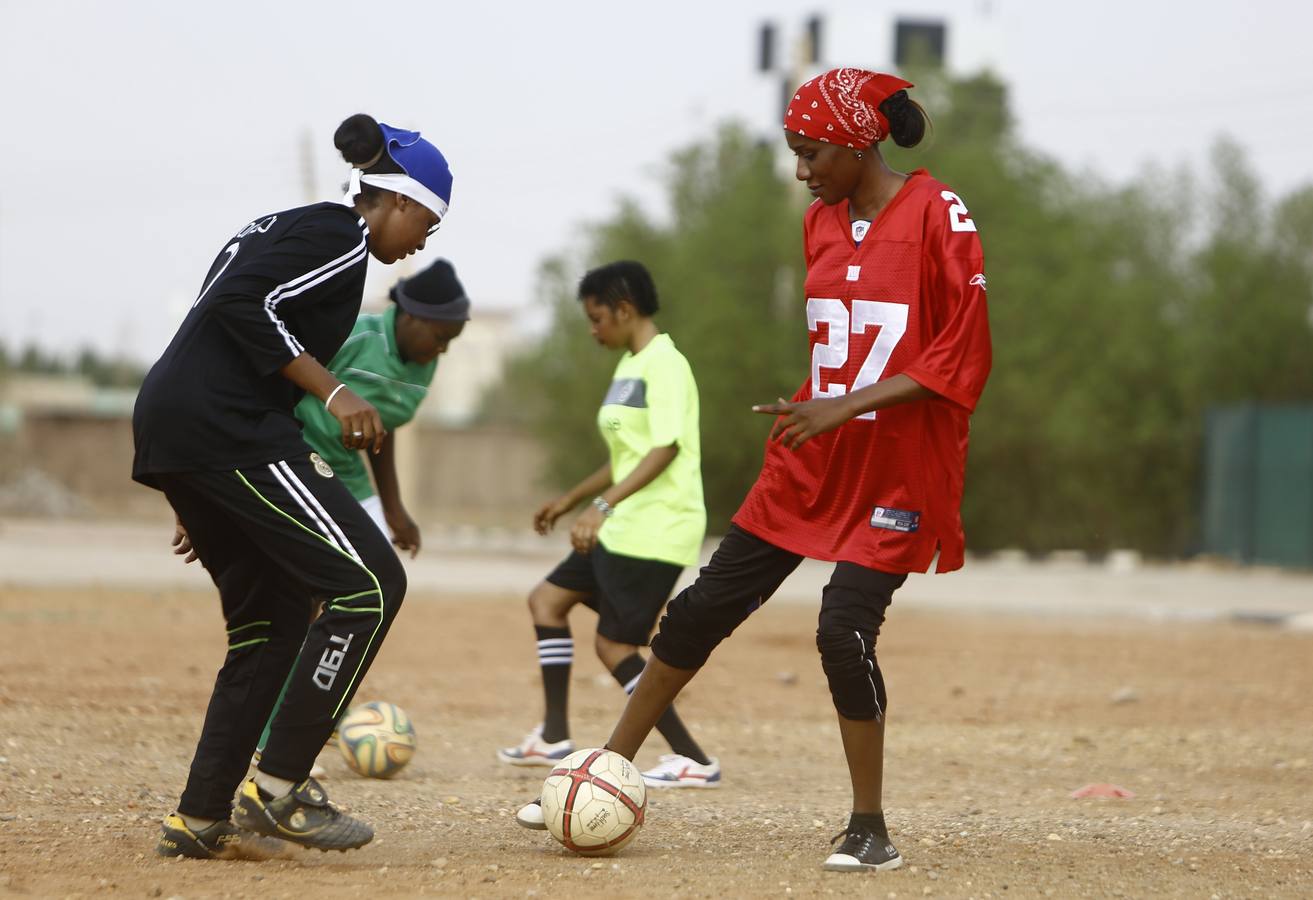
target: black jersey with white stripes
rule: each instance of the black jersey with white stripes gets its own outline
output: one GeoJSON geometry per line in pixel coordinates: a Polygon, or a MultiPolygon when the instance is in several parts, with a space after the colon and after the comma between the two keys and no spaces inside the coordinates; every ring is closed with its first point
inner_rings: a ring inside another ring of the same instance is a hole
{"type": "Polygon", "coordinates": [[[369,228],[353,209],[338,203],[322,203],[262,216],[244,227],[226,242],[203,281],[196,300],[167,349],[147,375],[138,396],[133,416],[135,447],[133,478],[151,485],[150,473],[214,470],[262,464],[309,452],[292,411],[304,393],[278,371],[304,352],[326,364],[349,335],[360,309],[367,265],[369,228]]]}

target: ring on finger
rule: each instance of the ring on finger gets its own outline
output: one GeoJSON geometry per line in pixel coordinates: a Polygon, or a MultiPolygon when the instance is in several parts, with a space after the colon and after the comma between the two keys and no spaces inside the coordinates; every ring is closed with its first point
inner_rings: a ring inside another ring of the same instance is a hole
{"type": "Polygon", "coordinates": [[[358,438],[363,436],[363,431],[352,431],[351,435],[358,438]]]}

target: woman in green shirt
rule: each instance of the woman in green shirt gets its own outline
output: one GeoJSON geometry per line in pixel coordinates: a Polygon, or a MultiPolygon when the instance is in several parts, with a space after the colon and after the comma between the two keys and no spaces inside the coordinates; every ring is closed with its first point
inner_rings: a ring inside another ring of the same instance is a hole
{"type": "MultiPolygon", "coordinates": [[[[632,691],[645,664],[638,647],[647,645],[653,627],[684,567],[697,564],[706,525],[701,482],[698,391],[688,362],[652,319],[659,306],[651,276],[639,262],[620,261],[592,270],[581,281],[578,292],[596,341],[609,349],[624,351],[598,414],[598,427],[610,453],[607,462],[569,491],[541,507],[534,515],[534,529],[545,535],[561,517],[583,502],[591,501],[571,526],[572,553],[531,592],[528,601],[535,627],[546,708],[543,722],[518,745],[498,751],[499,759],[513,765],[551,765],[573,751],[566,715],[573,644],[566,614],[579,603],[600,614],[594,650],[625,691],[632,691]]],[[[652,787],[717,787],[721,776],[718,761],[705,755],[671,708],[658,727],[674,751],[643,776],[652,787]]],[[[532,803],[517,814],[522,824],[541,828],[541,809],[532,803]]]]}
{"type": "MultiPolygon", "coordinates": [[[[305,441],[313,448],[315,465],[339,478],[393,544],[415,556],[421,546],[420,530],[402,504],[395,465],[394,438],[396,430],[412,420],[431,383],[439,357],[460,334],[469,318],[470,303],[451,263],[441,258],[415,276],[399,281],[388,293],[394,305],[379,314],[360,314],[350,335],[327,367],[345,386],[377,408],[387,433],[379,452],[362,454],[369,459],[374,483],[366,471],[360,450],[343,447],[340,425],[321,402],[309,395],[293,410],[302,424],[305,441]]],[[[257,760],[269,736],[268,722],[255,752],[257,760]]],[[[323,777],[318,765],[312,774],[323,777]]],[[[282,699],[281,693],[270,724],[282,699]]]]}
{"type": "Polygon", "coordinates": [[[388,433],[379,452],[367,455],[373,475],[372,484],[359,451],[342,446],[340,425],[322,404],[308,396],[294,409],[306,440],[399,549],[408,550],[413,558],[420,548],[420,531],[401,500],[395,466],[394,433],[413,418],[434,376],[438,358],[464,329],[471,306],[450,262],[440,258],[419,274],[398,282],[389,293],[395,305],[379,314],[360,314],[350,336],[326,367],[346,385],[377,408],[388,433]]]}

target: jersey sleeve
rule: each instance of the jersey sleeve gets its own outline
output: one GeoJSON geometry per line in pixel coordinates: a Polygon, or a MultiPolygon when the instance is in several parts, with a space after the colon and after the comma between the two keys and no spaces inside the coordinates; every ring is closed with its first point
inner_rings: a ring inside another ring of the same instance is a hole
{"type": "Polygon", "coordinates": [[[660,365],[652,367],[645,375],[648,410],[649,434],[653,448],[670,446],[680,443],[687,419],[690,397],[695,391],[691,369],[683,356],[677,353],[670,353],[663,357],[660,365]]]}
{"type": "Polygon", "coordinates": [[[931,324],[932,336],[916,359],[903,372],[929,389],[970,411],[974,408],[982,392],[991,367],[992,353],[987,311],[983,254],[974,221],[966,218],[957,196],[945,191],[952,199],[932,198],[928,204],[923,246],[926,281],[925,312],[931,324]]]}
{"type": "Polygon", "coordinates": [[[231,254],[228,271],[215,283],[213,296],[203,298],[215,319],[235,340],[261,375],[273,374],[305,351],[303,346],[285,321],[284,314],[292,309],[313,302],[315,287],[363,262],[368,246],[358,227],[343,227],[341,223],[321,217],[298,223],[266,247],[251,247],[245,257],[241,240],[224,249],[231,254]]]}

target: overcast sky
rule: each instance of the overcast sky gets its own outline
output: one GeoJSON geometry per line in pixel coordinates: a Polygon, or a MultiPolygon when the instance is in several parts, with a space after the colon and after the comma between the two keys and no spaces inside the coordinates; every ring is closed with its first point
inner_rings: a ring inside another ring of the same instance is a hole
{"type": "MultiPolygon", "coordinates": [[[[1313,31],[1313,4],[1272,0],[1240,2],[977,0],[829,2],[808,6],[769,0],[667,0],[647,5],[619,2],[477,3],[238,0],[223,3],[0,1],[0,340],[11,349],[33,342],[67,354],[84,345],[152,361],[167,343],[226,238],[259,214],[337,196],[347,171],[330,142],[333,129],[348,114],[362,110],[394,125],[420,130],[447,154],[456,177],[450,216],[421,259],[451,257],[476,304],[529,308],[541,259],[578,241],[580,225],[605,217],[624,193],[658,202],[657,174],[670,150],[704,137],[715,123],[732,116],[774,134],[778,83],[755,72],[756,30],[770,18],[788,35],[813,11],[826,15],[826,63],[890,68],[892,21],[901,16],[947,19],[950,68],[961,73],[991,67],[1007,81],[1023,136],[1033,147],[1117,182],[1150,163],[1203,165],[1209,145],[1223,132],[1241,138],[1272,196],[1313,181],[1313,67],[1306,48],[1313,31]]],[[[369,296],[380,293],[400,272],[371,261],[369,296]]]]}

